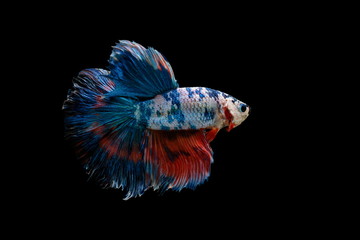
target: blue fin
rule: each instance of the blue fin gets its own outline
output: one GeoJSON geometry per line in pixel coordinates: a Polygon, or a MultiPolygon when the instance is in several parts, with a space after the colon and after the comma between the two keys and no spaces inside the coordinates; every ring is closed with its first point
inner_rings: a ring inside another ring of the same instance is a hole
{"type": "Polygon", "coordinates": [[[121,96],[135,98],[151,98],[159,94],[178,88],[178,84],[174,76],[171,66],[159,52],[152,48],[147,49],[137,43],[128,41],[120,41],[113,49],[109,62],[110,64],[109,69],[110,71],[109,78],[119,85],[110,95],[113,96],[121,96]]]}
{"type": "Polygon", "coordinates": [[[77,155],[82,161],[90,176],[96,178],[104,187],[121,188],[127,192],[126,198],[142,195],[150,183],[150,180],[146,178],[145,170],[149,168],[143,160],[143,137],[145,129],[137,124],[133,115],[135,108],[136,101],[134,99],[121,97],[109,97],[105,95],[114,91],[114,83],[107,76],[110,72],[100,69],[89,69],[81,71],[78,77],[74,79],[74,86],[63,106],[65,113],[65,135],[68,139],[72,140],[77,150],[77,155]]]}

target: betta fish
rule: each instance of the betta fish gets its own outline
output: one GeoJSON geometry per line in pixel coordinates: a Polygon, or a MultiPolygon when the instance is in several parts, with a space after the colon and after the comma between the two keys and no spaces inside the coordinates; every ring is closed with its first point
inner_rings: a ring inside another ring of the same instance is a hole
{"type": "Polygon", "coordinates": [[[109,188],[121,188],[126,194],[125,199],[142,195],[145,191],[152,188],[161,192],[170,189],[178,191],[184,188],[194,189],[208,178],[210,174],[210,166],[213,161],[213,153],[210,144],[220,129],[225,128],[229,131],[240,124],[248,117],[250,109],[247,104],[223,92],[204,87],[179,87],[170,64],[158,51],[152,48],[146,48],[134,42],[126,41],[121,41],[114,46],[110,56],[108,69],[93,68],[81,71],[73,81],[73,87],[69,92],[63,106],[65,117],[65,136],[73,141],[78,156],[82,161],[87,173],[96,179],[103,186],[109,188]]]}

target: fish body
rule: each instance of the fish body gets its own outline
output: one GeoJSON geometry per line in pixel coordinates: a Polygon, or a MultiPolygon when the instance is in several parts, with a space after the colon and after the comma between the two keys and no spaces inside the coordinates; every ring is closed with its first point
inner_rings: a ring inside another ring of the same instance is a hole
{"type": "Polygon", "coordinates": [[[126,41],[120,41],[113,49],[107,70],[96,68],[82,70],[74,80],[73,88],[69,93],[63,107],[65,114],[65,136],[74,142],[76,153],[83,162],[85,168],[90,177],[96,178],[104,187],[119,188],[123,189],[126,193],[125,199],[142,195],[145,191],[151,188],[162,192],[171,189],[179,191],[184,188],[194,189],[208,178],[210,174],[210,166],[213,161],[213,152],[209,143],[214,140],[219,130],[225,128],[229,131],[240,124],[248,117],[250,108],[247,104],[223,92],[204,87],[179,87],[170,65],[160,53],[152,48],[146,48],[134,42],[126,41]]]}
{"type": "MultiPolygon", "coordinates": [[[[143,124],[146,128],[154,130],[179,130],[212,129],[214,128],[219,129],[230,125],[232,120],[227,118],[225,112],[228,109],[232,109],[230,106],[236,105],[238,109],[247,105],[242,102],[225,93],[205,87],[188,87],[184,88],[179,88],[163,94],[155,96],[154,98],[146,101],[140,102],[136,109],[135,115],[139,124],[143,124]]],[[[242,116],[235,111],[234,115],[239,115],[236,120],[242,121],[242,116]]],[[[236,121],[237,125],[241,123],[241,122],[236,121]]],[[[248,115],[244,114],[244,118],[248,115]]]]}

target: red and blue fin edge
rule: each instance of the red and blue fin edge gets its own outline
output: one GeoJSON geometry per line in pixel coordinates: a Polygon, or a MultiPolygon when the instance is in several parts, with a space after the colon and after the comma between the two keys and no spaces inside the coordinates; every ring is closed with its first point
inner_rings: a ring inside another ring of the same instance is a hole
{"type": "Polygon", "coordinates": [[[179,191],[184,188],[196,189],[194,188],[203,182],[210,176],[210,166],[213,161],[213,153],[208,141],[204,130],[181,130],[173,131],[147,130],[147,146],[144,152],[144,158],[146,163],[147,162],[156,167],[152,170],[152,177],[151,181],[154,189],[159,189],[162,191],[169,189],[179,191]]]}

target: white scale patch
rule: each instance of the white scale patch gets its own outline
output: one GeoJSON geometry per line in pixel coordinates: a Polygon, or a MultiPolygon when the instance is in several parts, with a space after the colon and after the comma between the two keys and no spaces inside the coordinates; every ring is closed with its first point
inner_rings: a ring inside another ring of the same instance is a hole
{"type": "Polygon", "coordinates": [[[142,110],[139,106],[135,113],[137,120],[146,119],[147,128],[157,130],[177,130],[196,129],[216,127],[218,128],[224,126],[224,120],[220,111],[220,105],[224,100],[223,96],[219,93],[216,97],[210,95],[206,88],[194,87],[189,88],[180,88],[161,95],[157,95],[154,99],[144,102],[145,106],[142,110]],[[145,112],[149,113],[147,116],[145,112]]]}

